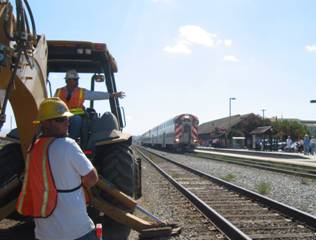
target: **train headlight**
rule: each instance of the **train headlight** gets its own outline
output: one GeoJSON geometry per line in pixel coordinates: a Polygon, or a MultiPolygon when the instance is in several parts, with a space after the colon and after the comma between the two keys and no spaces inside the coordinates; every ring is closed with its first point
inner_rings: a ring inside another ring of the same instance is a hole
{"type": "Polygon", "coordinates": [[[194,139],[193,142],[196,143],[199,141],[196,139],[194,139]]]}
{"type": "Polygon", "coordinates": [[[181,140],[178,138],[176,138],[175,141],[177,143],[181,140]]]}

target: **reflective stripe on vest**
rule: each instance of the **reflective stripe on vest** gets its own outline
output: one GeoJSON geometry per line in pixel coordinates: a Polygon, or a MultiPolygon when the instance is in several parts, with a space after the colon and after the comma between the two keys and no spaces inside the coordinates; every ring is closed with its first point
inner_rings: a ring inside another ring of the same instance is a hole
{"type": "Polygon", "coordinates": [[[64,88],[59,88],[57,91],[56,96],[62,99],[66,104],[72,113],[77,115],[78,114],[82,114],[84,113],[83,109],[84,97],[85,99],[84,89],[82,88],[78,88],[78,87],[73,90],[71,97],[69,101],[67,101],[67,93],[68,95],[67,87],[62,87],[64,88]]]}
{"type": "Polygon", "coordinates": [[[71,111],[70,112],[76,115],[79,115],[84,114],[84,110],[81,108],[73,108],[69,110],[71,111]]]}
{"type": "Polygon", "coordinates": [[[43,137],[36,140],[31,150],[27,155],[26,161],[25,174],[22,189],[19,196],[16,206],[17,211],[22,215],[26,216],[39,217],[47,217],[51,215],[55,208],[57,203],[57,192],[49,162],[48,153],[49,146],[56,138],[43,137]]]}

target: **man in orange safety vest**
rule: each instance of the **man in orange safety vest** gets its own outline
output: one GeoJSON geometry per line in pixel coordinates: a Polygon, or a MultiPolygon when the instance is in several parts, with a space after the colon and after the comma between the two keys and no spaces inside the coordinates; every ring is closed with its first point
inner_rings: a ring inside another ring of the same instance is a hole
{"type": "Polygon", "coordinates": [[[109,92],[92,91],[86,90],[88,89],[78,87],[78,83],[79,77],[78,73],[75,69],[71,69],[66,72],[65,78],[66,82],[66,86],[63,87],[56,90],[55,96],[60,98],[66,103],[71,112],[75,115],[70,118],[69,136],[74,139],[78,139],[80,136],[80,131],[82,120],[80,115],[84,114],[84,100],[102,100],[112,98],[110,97],[117,98],[124,98],[126,93],[122,92],[107,93],[109,92]]]}
{"type": "Polygon", "coordinates": [[[25,174],[22,188],[16,206],[17,212],[23,215],[34,217],[36,239],[48,239],[52,240],[73,239],[96,239],[94,225],[87,212],[83,187],[89,188],[96,184],[98,177],[96,170],[77,144],[73,139],[67,137],[69,121],[69,117],[73,116],[64,102],[60,99],[55,97],[46,99],[41,103],[37,117],[33,123],[40,123],[42,134],[32,145],[28,151],[26,159],[25,174]]]}

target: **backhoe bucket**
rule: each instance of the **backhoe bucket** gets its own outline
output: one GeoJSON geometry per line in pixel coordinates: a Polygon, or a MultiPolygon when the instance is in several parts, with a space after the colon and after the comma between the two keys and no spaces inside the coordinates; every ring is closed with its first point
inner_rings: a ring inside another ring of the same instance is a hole
{"type": "Polygon", "coordinates": [[[118,190],[114,188],[112,184],[106,181],[100,176],[99,180],[97,184],[93,189],[89,191],[89,195],[92,205],[97,209],[102,212],[109,217],[118,222],[125,225],[130,227],[140,233],[140,238],[145,239],[157,237],[166,237],[174,235],[179,234],[182,229],[174,224],[164,223],[156,217],[149,213],[138,205],[136,201],[118,190]],[[110,195],[132,212],[135,208],[140,210],[148,216],[153,220],[153,223],[136,216],[128,211],[124,211],[109,203],[104,200],[100,195],[101,192],[105,192],[106,194],[110,195]]]}

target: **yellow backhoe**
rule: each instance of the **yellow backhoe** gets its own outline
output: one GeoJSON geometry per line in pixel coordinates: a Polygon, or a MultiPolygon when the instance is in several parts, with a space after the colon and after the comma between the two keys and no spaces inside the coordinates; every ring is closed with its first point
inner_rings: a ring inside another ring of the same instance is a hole
{"type": "MultiPolygon", "coordinates": [[[[1,1],[0,6],[0,129],[7,118],[5,114],[9,100],[14,113],[17,128],[8,133],[6,139],[11,141],[0,150],[0,221],[15,211],[15,203],[22,184],[25,157],[27,149],[39,131],[32,122],[37,114],[40,103],[46,98],[52,95],[50,73],[64,73],[70,69],[75,69],[80,73],[90,74],[91,78],[90,82],[91,90],[95,89],[97,84],[104,82],[105,91],[112,93],[117,91],[114,75],[117,70],[117,65],[105,44],[80,41],[46,41],[45,35],[37,35],[34,20],[27,0],[16,0],[16,14],[13,14],[13,8],[8,1],[1,1]]],[[[95,166],[100,176],[100,180],[95,188],[90,191],[93,207],[115,221],[132,228],[146,236],[160,236],[175,233],[174,226],[165,224],[138,206],[136,201],[141,195],[141,168],[130,146],[132,139],[130,135],[122,131],[125,124],[124,112],[120,106],[118,99],[111,98],[108,102],[108,112],[100,113],[95,112],[93,100],[85,111],[79,144],[95,166]],[[135,209],[139,209],[151,218],[149,222],[132,214],[135,209]]]]}

